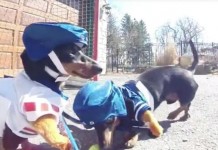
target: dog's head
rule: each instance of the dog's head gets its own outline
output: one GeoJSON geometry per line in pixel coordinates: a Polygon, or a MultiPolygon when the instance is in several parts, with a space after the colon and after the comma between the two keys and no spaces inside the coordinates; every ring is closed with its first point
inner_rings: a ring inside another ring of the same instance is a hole
{"type": "Polygon", "coordinates": [[[86,126],[95,127],[98,136],[99,142],[101,149],[110,149],[112,145],[113,134],[115,130],[115,129],[119,123],[119,118],[127,115],[126,105],[125,104],[124,99],[120,90],[116,85],[114,85],[112,81],[108,81],[103,83],[99,82],[90,82],[83,86],[77,94],[74,101],[73,108],[74,111],[80,119],[86,126]]]}
{"type": "MultiPolygon", "coordinates": [[[[35,23],[31,24],[25,28],[23,36],[23,41],[25,49],[21,57],[24,64],[24,68],[28,68],[32,63],[32,68],[37,67],[42,69],[58,81],[61,80],[59,77],[66,77],[70,75],[76,75],[83,78],[91,78],[96,75],[101,73],[102,69],[98,63],[94,60],[84,54],[83,52],[87,47],[87,31],[80,27],[67,23],[43,22],[39,23],[35,23]]],[[[34,72],[33,76],[36,74],[34,72]]]]}
{"type": "Polygon", "coordinates": [[[66,44],[58,46],[59,47],[54,48],[54,53],[55,53],[62,64],[64,69],[70,75],[75,75],[84,78],[91,78],[96,75],[100,73],[101,73],[102,69],[98,63],[96,61],[89,57],[84,54],[86,47],[82,48],[82,49],[76,45],[72,43],[68,44],[66,44]]]}

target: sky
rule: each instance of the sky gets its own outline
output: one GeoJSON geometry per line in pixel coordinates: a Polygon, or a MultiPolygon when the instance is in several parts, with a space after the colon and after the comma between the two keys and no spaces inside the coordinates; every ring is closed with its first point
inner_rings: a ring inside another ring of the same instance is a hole
{"type": "Polygon", "coordinates": [[[173,25],[177,20],[185,17],[189,17],[196,21],[200,26],[204,28],[202,35],[202,42],[218,42],[218,0],[108,0],[109,5],[110,3],[112,13],[114,14],[118,21],[121,20],[125,13],[127,13],[133,18],[137,20],[143,20],[147,26],[147,30],[151,37],[152,42],[154,42],[155,36],[155,31],[160,27],[169,21],[173,25]]]}

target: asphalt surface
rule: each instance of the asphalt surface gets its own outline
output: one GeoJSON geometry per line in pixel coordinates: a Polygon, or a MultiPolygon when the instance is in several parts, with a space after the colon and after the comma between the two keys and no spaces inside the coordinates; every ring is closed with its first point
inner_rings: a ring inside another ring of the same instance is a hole
{"type": "MultiPolygon", "coordinates": [[[[199,88],[197,92],[196,96],[193,101],[190,110],[191,118],[185,122],[173,121],[166,119],[168,114],[179,106],[178,103],[170,105],[167,105],[165,102],[154,112],[156,117],[165,130],[165,132],[163,136],[159,138],[153,139],[148,136],[146,129],[138,129],[141,133],[140,138],[133,150],[218,150],[218,75],[196,75],[195,78],[199,85],[199,88]]],[[[97,143],[97,138],[94,129],[88,130],[84,129],[82,125],[75,124],[69,121],[67,122],[72,130],[74,137],[80,141],[81,150],[87,150],[90,145],[97,143]]],[[[121,85],[126,81],[130,79],[134,79],[138,74],[112,74],[108,75],[103,75],[98,79],[102,81],[107,80],[113,80],[116,84],[121,85]]],[[[75,94],[76,94],[77,90],[65,90],[65,93],[69,96],[71,100],[69,104],[66,108],[66,111],[70,114],[75,116],[71,108],[75,94]]],[[[44,141],[40,136],[29,140],[35,144],[40,145],[40,150],[52,150],[44,141]]],[[[119,133],[115,141],[120,141],[119,133]]]]}

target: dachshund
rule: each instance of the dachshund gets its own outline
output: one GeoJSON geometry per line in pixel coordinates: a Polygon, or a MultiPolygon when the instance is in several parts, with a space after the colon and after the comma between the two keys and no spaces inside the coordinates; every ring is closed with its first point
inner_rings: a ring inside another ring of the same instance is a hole
{"type": "Polygon", "coordinates": [[[83,53],[87,47],[87,32],[84,28],[65,22],[39,22],[28,25],[25,29],[23,35],[23,41],[25,48],[21,55],[21,58],[24,68],[18,75],[13,78],[4,78],[0,79],[1,88],[0,89],[0,94],[1,110],[5,115],[0,118],[0,131],[2,139],[2,146],[4,150],[16,150],[20,144],[22,145],[24,150],[31,150],[31,145],[25,144],[28,138],[35,137],[36,135],[40,135],[53,147],[63,150],[67,150],[71,149],[71,145],[67,136],[62,133],[59,128],[61,124],[61,115],[68,98],[63,93],[60,87],[70,76],[80,76],[78,77],[89,79],[102,72],[102,67],[94,60],[83,53]]]}
{"type": "Polygon", "coordinates": [[[198,86],[198,85],[194,79],[193,75],[198,63],[198,56],[197,51],[192,41],[189,41],[194,58],[192,65],[188,69],[184,69],[178,66],[168,66],[158,67],[144,72],[137,77],[136,80],[131,80],[120,86],[116,86],[112,81],[100,82],[92,82],[88,83],[83,87],[80,90],[77,94],[74,101],[73,108],[76,114],[86,127],[94,127],[96,131],[98,138],[100,149],[107,150],[118,149],[113,146],[113,135],[116,130],[122,130],[124,134],[123,146],[126,148],[133,148],[138,139],[139,133],[135,132],[133,128],[135,126],[143,126],[147,124],[152,137],[158,137],[162,135],[164,130],[163,129],[155,117],[153,112],[164,100],[169,104],[175,103],[178,100],[181,106],[169,114],[168,119],[175,119],[180,112],[185,111],[184,115],[179,120],[186,120],[190,117],[189,110],[191,103],[195,96],[198,86]]]}

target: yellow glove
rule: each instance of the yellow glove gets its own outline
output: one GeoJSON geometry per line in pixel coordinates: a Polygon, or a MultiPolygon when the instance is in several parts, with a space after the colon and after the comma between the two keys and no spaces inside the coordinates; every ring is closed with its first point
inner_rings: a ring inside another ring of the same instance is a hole
{"type": "Polygon", "coordinates": [[[143,118],[142,118],[144,122],[148,122],[149,124],[150,130],[153,135],[157,137],[161,136],[163,133],[163,129],[156,119],[151,111],[146,111],[143,116],[143,118]]]}
{"type": "Polygon", "coordinates": [[[55,117],[52,115],[46,115],[41,117],[34,122],[32,123],[34,128],[51,146],[59,149],[60,150],[69,150],[71,149],[71,145],[69,140],[68,137],[64,136],[59,133],[59,130],[56,123],[55,117]]]}

